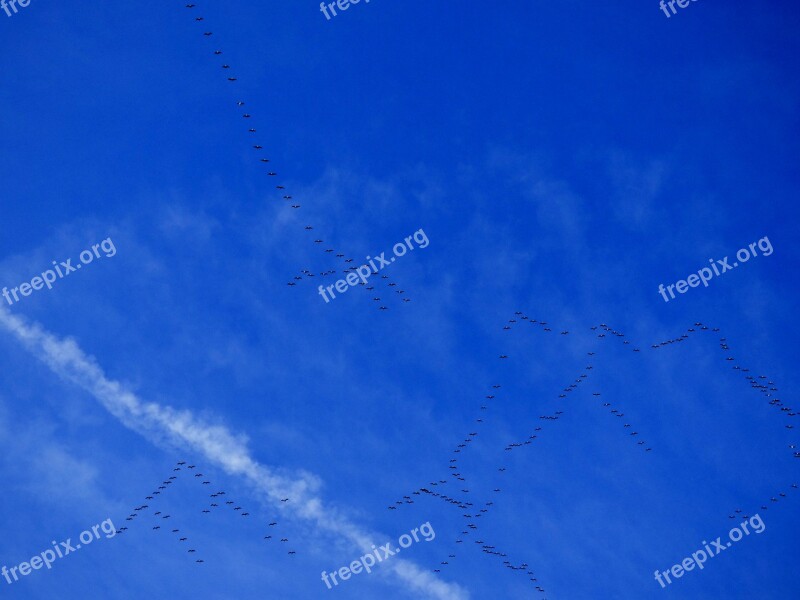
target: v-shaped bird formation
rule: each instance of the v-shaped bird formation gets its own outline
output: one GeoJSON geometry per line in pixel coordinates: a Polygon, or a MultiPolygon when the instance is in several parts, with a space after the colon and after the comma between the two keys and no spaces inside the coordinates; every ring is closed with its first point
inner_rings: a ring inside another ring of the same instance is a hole
{"type": "MultiPolygon", "coordinates": [[[[118,528],[117,533],[127,532],[131,527],[150,518],[146,526],[153,532],[169,532],[178,543],[191,546],[187,532],[174,526],[176,521],[180,520],[180,515],[167,514],[158,509],[164,495],[168,493],[179,479],[188,479],[201,488],[203,493],[216,487],[208,476],[197,470],[197,466],[186,461],[178,461],[171,473],[151,492],[144,497],[142,503],[131,510],[125,519],[126,525],[118,528]]],[[[229,497],[229,495],[224,489],[210,492],[208,504],[199,511],[204,515],[211,515],[225,511],[230,511],[234,514],[257,522],[260,518],[229,497]]],[[[262,527],[263,540],[269,541],[278,535],[278,520],[269,519],[262,527]]],[[[295,555],[297,551],[287,545],[287,555],[295,555]]],[[[197,548],[187,547],[187,554],[197,554],[197,548]]],[[[280,543],[289,544],[288,537],[280,537],[280,543]]],[[[201,564],[205,562],[203,558],[195,558],[196,563],[201,564]]],[[[289,502],[291,498],[283,498],[282,502],[289,502]]]]}
{"type": "MultiPolygon", "coordinates": [[[[460,545],[475,537],[474,542],[486,556],[502,560],[502,565],[510,571],[526,576],[534,589],[545,599],[545,589],[527,562],[509,560],[508,554],[490,543],[491,533],[481,528],[481,521],[502,498],[502,487],[494,487],[489,498],[475,498],[467,476],[459,465],[461,457],[490,422],[490,408],[497,410],[498,397],[502,392],[503,384],[497,383],[486,391],[475,417],[473,427],[454,448],[448,461],[447,473],[412,491],[387,508],[393,510],[414,503],[412,496],[427,495],[438,499],[460,514],[465,523],[464,528],[453,542],[454,548],[432,571],[439,574],[467,549],[460,545]]],[[[594,358],[598,352],[587,352],[589,365],[552,400],[558,409],[549,414],[540,414],[537,421],[530,415],[532,432],[527,438],[509,442],[503,449],[507,452],[519,451],[526,447],[534,448],[536,440],[565,415],[568,410],[585,410],[585,405],[569,405],[568,401],[578,390],[586,387],[594,369],[594,358]]],[[[751,389],[758,391],[766,402],[766,406],[778,409],[787,422],[783,426],[789,430],[794,429],[791,421],[797,414],[794,409],[775,396],[779,388],[765,375],[751,376],[750,370],[730,355],[726,337],[718,337],[723,361],[730,364],[732,369],[741,373],[751,389]]],[[[598,407],[617,420],[615,428],[632,440],[632,449],[648,453],[656,451],[643,439],[645,424],[630,424],[621,406],[605,400],[602,391],[595,389],[590,392],[598,407]]],[[[618,342],[632,353],[641,353],[641,344],[632,344],[625,334],[603,323],[589,328],[605,345],[618,342]]],[[[521,327],[538,332],[542,335],[556,335],[546,321],[534,319],[518,311],[503,327],[504,332],[521,327]]],[[[678,337],[649,345],[649,350],[663,352],[666,347],[686,341],[693,335],[718,334],[720,330],[697,322],[678,337]]],[[[763,511],[769,508],[768,504],[790,499],[787,490],[796,495],[798,484],[792,483],[760,506],[763,511]]],[[[495,466],[499,478],[507,477],[508,467],[505,463],[495,466]]],[[[749,519],[749,515],[737,508],[729,518],[749,519]]],[[[795,458],[800,458],[794,442],[788,445],[795,458]]],[[[503,352],[497,356],[500,361],[509,359],[509,354],[503,352]]],[[[569,331],[558,329],[560,335],[569,335],[569,331]]]]}
{"type": "MultiPolygon", "coordinates": [[[[486,495],[479,495],[466,468],[462,466],[464,455],[471,451],[475,441],[492,425],[493,414],[503,410],[500,398],[505,391],[499,381],[484,391],[472,425],[451,451],[442,474],[399,498],[387,508],[393,511],[415,503],[415,499],[423,496],[436,498],[458,513],[463,520],[463,528],[452,541],[452,545],[440,562],[431,569],[435,573],[442,573],[473,545],[485,556],[516,575],[525,577],[534,591],[546,599],[546,589],[539,579],[547,575],[537,574],[529,563],[509,554],[492,541],[492,533],[483,526],[487,516],[504,498],[503,484],[499,484],[486,495]]],[[[648,424],[636,422],[626,414],[626,406],[593,383],[596,351],[586,352],[587,364],[552,397],[552,409],[529,415],[529,429],[525,437],[507,440],[503,453],[535,452],[538,441],[556,427],[570,427],[566,417],[579,411],[600,410],[608,416],[609,431],[629,439],[631,452],[658,453],[658,447],[648,441],[648,424]]],[[[752,374],[742,362],[731,355],[727,339],[718,330],[697,321],[677,337],[648,345],[635,343],[622,332],[603,323],[588,328],[601,344],[601,349],[615,343],[636,356],[648,352],[665,352],[668,347],[683,343],[693,336],[712,335],[717,337],[722,359],[742,375],[742,381],[765,401],[766,406],[780,416],[784,430],[792,432],[797,411],[779,398],[779,388],[766,374],[752,374]]],[[[257,126],[257,113],[239,93],[239,75],[226,56],[196,4],[186,4],[220,71],[220,75],[230,85],[232,101],[243,119],[242,131],[252,149],[253,157],[274,189],[275,200],[298,212],[303,206],[286,187],[265,151],[267,141],[257,126]]],[[[293,287],[302,281],[354,272],[358,266],[353,258],[321,237],[314,225],[306,222],[299,225],[298,234],[304,236],[320,250],[320,256],[335,258],[341,269],[313,270],[306,265],[286,285],[293,287]]],[[[518,311],[502,328],[506,333],[524,328],[546,338],[570,336],[570,331],[518,311]]],[[[173,474],[145,498],[145,503],[135,508],[125,521],[133,523],[146,513],[165,521],[172,517],[152,510],[157,507],[157,496],[167,491],[178,476],[173,474]]],[[[227,496],[224,489],[210,494],[210,504],[201,511],[206,514],[229,509],[245,518],[251,514],[227,496]]],[[[797,495],[798,484],[790,483],[765,500],[759,510],[767,510],[797,495]]],[[[395,298],[405,293],[386,275],[380,275],[387,297],[395,298]]],[[[378,303],[377,308],[387,310],[388,304],[372,285],[362,284],[378,303]]],[[[495,466],[498,482],[511,476],[509,464],[502,462],[495,466]]],[[[747,511],[737,507],[727,517],[746,519],[757,507],[747,511]]],[[[178,528],[170,528],[179,543],[188,543],[188,537],[178,528]]],[[[192,479],[204,486],[214,486],[200,473],[192,473],[192,479]]],[[[800,458],[800,451],[795,442],[788,445],[794,458],[800,458]]],[[[181,461],[175,469],[176,473],[195,469],[181,461]]],[[[510,354],[505,350],[498,353],[498,361],[508,361],[510,354]]],[[[272,529],[267,529],[264,540],[273,540],[272,529]]],[[[160,531],[166,524],[152,526],[152,531],[160,531]]],[[[277,521],[271,520],[266,527],[277,527],[277,521]]],[[[280,543],[288,543],[288,537],[280,537],[280,543]]],[[[189,548],[186,553],[196,554],[196,549],[189,548]]],[[[292,556],[297,552],[290,548],[287,553],[292,556]]],[[[546,343],[541,351],[547,352],[546,343]]]]}

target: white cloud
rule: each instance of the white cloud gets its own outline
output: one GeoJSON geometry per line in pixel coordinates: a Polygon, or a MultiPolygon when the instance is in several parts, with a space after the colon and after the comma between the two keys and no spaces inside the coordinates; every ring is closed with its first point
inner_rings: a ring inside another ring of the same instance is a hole
{"type": "MultiPolygon", "coordinates": [[[[85,389],[126,426],[155,442],[165,442],[197,451],[231,475],[243,476],[275,505],[280,506],[280,497],[291,497],[294,501],[289,505],[296,516],[314,524],[319,531],[338,536],[348,541],[354,552],[367,552],[377,540],[391,539],[387,536],[363,530],[333,509],[325,506],[316,493],[320,483],[316,477],[306,474],[290,477],[276,473],[273,469],[259,463],[251,457],[244,436],[232,434],[226,427],[205,422],[187,410],[178,410],[150,402],[144,402],[116,381],[108,379],[92,357],[85,354],[72,338],[60,339],[35,323],[30,323],[2,308],[0,312],[0,325],[9,331],[35,356],[61,377],[85,389]]],[[[384,565],[399,581],[416,593],[443,600],[467,598],[469,594],[459,586],[441,581],[425,570],[406,560],[394,558],[384,565]]]]}

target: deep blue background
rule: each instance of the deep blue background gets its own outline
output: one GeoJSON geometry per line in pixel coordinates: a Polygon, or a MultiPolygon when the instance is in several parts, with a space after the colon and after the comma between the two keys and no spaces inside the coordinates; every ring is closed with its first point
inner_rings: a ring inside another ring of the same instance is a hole
{"type": "MultiPolygon", "coordinates": [[[[481,499],[503,488],[480,536],[534,570],[549,599],[798,598],[798,491],[761,512],[767,531],[747,538],[663,591],[652,577],[730,529],[735,507],[751,513],[799,478],[784,419],[730,367],[717,342],[722,334],[739,363],[775,382],[785,403],[798,402],[798,299],[798,7],[796,3],[698,0],[667,20],[655,2],[435,2],[372,0],[326,21],[314,1],[201,3],[192,13],[181,1],[103,2],[35,0],[11,19],[0,13],[0,180],[2,184],[0,285],[14,287],[110,235],[119,251],[9,308],[59,336],[70,336],[107,371],[145,399],[206,415],[249,437],[253,454],[266,465],[318,475],[323,498],[361,525],[387,534],[380,545],[430,520],[437,540],[412,546],[408,558],[431,570],[457,550],[440,576],[479,598],[541,598],[527,580],[469,544],[452,544],[464,524],[460,512],[432,498],[389,512],[388,504],[446,473],[451,450],[469,431],[491,384],[504,384],[463,469],[481,499]],[[361,261],[423,228],[431,244],[400,259],[386,271],[413,301],[405,304],[383,287],[390,310],[378,311],[368,291],[354,289],[326,305],[316,293],[318,279],[287,286],[300,269],[339,268],[312,241],[317,235],[361,261]],[[766,235],[775,250],[666,304],[656,290],[766,235]],[[254,156],[251,123],[282,182],[303,208],[289,209],[254,156]],[[645,455],[591,392],[619,405],[654,449],[645,455]],[[557,408],[565,415],[532,445],[508,454],[503,445],[524,438],[557,408]],[[517,311],[552,324],[553,332],[501,328],[517,311]],[[602,321],[642,347],[640,356],[588,329],[602,321]],[[697,320],[719,329],[655,351],[649,345],[679,336],[697,320]],[[580,375],[595,349],[592,380],[559,404],[558,393],[580,375]],[[244,122],[236,98],[245,98],[252,123],[244,122]],[[240,80],[229,84],[223,61],[240,80]]],[[[184,457],[127,430],[83,391],[59,379],[5,334],[0,339],[1,564],[14,565],[110,516],[117,524],[184,457]]],[[[197,566],[173,540],[143,527],[86,549],[1,591],[8,598],[412,598],[419,594],[380,574],[360,575],[329,592],[318,577],[359,555],[301,520],[286,523],[299,555],[261,540],[270,511],[240,482],[198,461],[206,473],[251,507],[259,526],[200,514],[207,493],[185,480],[167,502],[204,553],[205,565],[197,566]]]]}

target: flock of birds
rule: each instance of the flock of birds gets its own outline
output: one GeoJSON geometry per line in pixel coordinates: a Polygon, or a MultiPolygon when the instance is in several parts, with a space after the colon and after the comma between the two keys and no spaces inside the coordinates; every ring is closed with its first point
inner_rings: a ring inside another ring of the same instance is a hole
{"type": "MultiPolygon", "coordinates": [[[[452,451],[447,467],[448,475],[435,479],[397,500],[387,508],[395,511],[401,506],[415,503],[412,496],[428,495],[437,498],[453,509],[457,509],[465,522],[464,528],[454,541],[455,545],[463,544],[468,536],[476,538],[474,542],[485,555],[500,558],[505,568],[525,575],[542,598],[546,600],[545,591],[527,562],[512,562],[507,554],[488,541],[489,536],[480,529],[480,519],[489,513],[503,489],[495,486],[492,498],[482,501],[475,499],[459,464],[460,456],[478,436],[485,425],[487,412],[503,385],[497,383],[488,390],[481,403],[472,428],[452,451]]],[[[764,396],[769,406],[779,409],[786,418],[796,417],[797,413],[772,393],[779,390],[765,375],[752,376],[749,370],[728,354],[729,348],[725,337],[719,337],[720,348],[733,369],[741,372],[752,388],[764,396]]],[[[652,447],[639,437],[639,431],[626,421],[624,411],[601,399],[602,393],[596,390],[591,393],[610,414],[621,420],[623,430],[643,452],[652,452],[652,447]]],[[[503,449],[508,452],[532,445],[548,423],[560,420],[565,410],[556,410],[551,414],[539,415],[539,421],[528,438],[509,442],[503,449]]],[[[641,349],[626,339],[624,334],[603,323],[590,328],[597,338],[609,341],[617,339],[632,352],[641,354],[641,349]]],[[[555,402],[562,402],[588,380],[594,367],[592,363],[596,352],[588,352],[589,363],[573,382],[564,387],[555,402]]],[[[711,328],[701,323],[696,323],[679,337],[651,345],[651,349],[655,350],[683,342],[699,332],[719,333],[719,328],[711,328]]],[[[503,328],[506,332],[525,323],[533,325],[545,334],[553,332],[546,321],[533,319],[518,311],[503,328]]],[[[438,574],[457,557],[454,550],[431,571],[438,574]]],[[[769,499],[774,504],[788,497],[786,492],[781,491],[769,499]]],[[[733,519],[739,514],[744,521],[750,516],[738,508],[729,517],[733,519]]],[[[509,470],[505,464],[499,464],[496,471],[502,476],[509,470]]],[[[793,442],[789,447],[796,458],[800,456],[793,442]]],[[[509,354],[499,354],[499,360],[508,360],[509,354]]],[[[798,484],[792,483],[789,489],[798,490],[798,484]]],[[[569,335],[570,331],[560,330],[560,335],[569,335]]],[[[792,423],[786,423],[786,429],[793,429],[792,423]]],[[[762,511],[768,508],[766,503],[761,505],[762,511]]]]}
{"type": "MultiPolygon", "coordinates": [[[[312,224],[306,224],[303,228],[307,235],[316,238],[312,241],[317,247],[321,248],[326,255],[333,255],[342,263],[342,270],[330,269],[317,273],[321,277],[336,275],[345,276],[350,273],[354,273],[359,267],[369,265],[354,265],[354,259],[343,252],[339,252],[328,244],[323,248],[324,241],[313,234],[314,228],[312,224]]],[[[258,129],[252,126],[254,117],[247,108],[248,104],[238,96],[235,103],[238,108],[243,111],[241,116],[247,122],[247,132],[252,142],[252,147],[259,162],[264,168],[268,177],[277,177],[278,173],[268,166],[271,160],[263,155],[264,148],[263,141],[259,139],[258,129]]],[[[220,66],[228,82],[235,86],[239,79],[232,70],[232,66],[225,61],[223,51],[217,45],[213,51],[213,55],[221,61],[220,66]]],[[[279,183],[274,186],[286,204],[296,211],[302,207],[287,190],[285,185],[279,183]]],[[[399,288],[386,274],[382,274],[380,279],[385,283],[386,293],[391,297],[395,298],[405,294],[405,290],[399,288]],[[393,290],[398,296],[390,295],[393,290]]],[[[314,273],[308,268],[304,268],[286,284],[293,287],[301,280],[315,277],[314,273]]],[[[376,293],[372,300],[378,303],[377,308],[381,310],[388,310],[391,302],[384,299],[376,293]]],[[[364,286],[367,291],[374,292],[375,287],[370,280],[369,284],[359,281],[358,286],[364,286]]],[[[199,15],[194,17],[195,22],[201,25],[205,25],[205,18],[199,15]]],[[[203,36],[210,39],[213,35],[213,31],[203,28],[203,36]]],[[[196,13],[197,4],[191,3],[184,6],[192,12],[196,13]]],[[[404,295],[400,300],[407,303],[412,300],[404,295]]],[[[376,275],[377,271],[372,270],[372,275],[376,275]]]]}
{"type": "MultiPolygon", "coordinates": [[[[502,386],[497,383],[489,390],[480,406],[473,429],[454,448],[447,469],[447,476],[435,480],[403,497],[387,508],[394,510],[403,505],[415,503],[412,496],[430,495],[459,510],[465,521],[464,528],[454,542],[458,545],[463,544],[468,536],[480,538],[473,541],[485,555],[501,559],[503,566],[511,571],[523,573],[541,595],[546,593],[527,562],[512,562],[507,554],[488,542],[485,534],[479,533],[479,520],[487,514],[494,505],[494,498],[482,502],[475,499],[459,466],[459,457],[480,434],[489,406],[502,386]]],[[[787,418],[797,416],[794,410],[772,394],[779,390],[765,375],[753,376],[731,356],[726,356],[726,360],[733,363],[732,368],[741,372],[752,388],[764,395],[770,405],[781,411],[787,418]]],[[[610,402],[602,401],[600,390],[591,392],[609,414],[620,420],[623,432],[644,452],[652,452],[652,448],[641,436],[638,429],[626,420],[624,411],[610,402]]],[[[253,118],[244,100],[237,98],[236,103],[248,125],[247,133],[253,141],[252,147],[260,163],[265,166],[267,177],[277,177],[277,173],[269,168],[270,159],[263,155],[264,147],[258,137],[258,130],[252,126],[253,118]]],[[[545,427],[551,427],[550,423],[561,420],[564,410],[556,410],[551,414],[540,415],[538,423],[527,438],[509,442],[503,450],[510,452],[532,445],[545,427]]],[[[327,255],[334,255],[343,265],[341,274],[355,272],[354,259],[335,249],[313,234],[314,227],[308,223],[303,230],[313,238],[313,243],[327,255]]],[[[593,369],[592,360],[595,352],[588,352],[589,363],[574,381],[565,386],[557,399],[563,401],[587,382],[593,369]]],[[[591,327],[599,339],[618,340],[633,352],[640,353],[640,348],[631,346],[624,334],[603,324],[591,327]]],[[[541,329],[542,333],[553,333],[547,322],[531,318],[518,311],[503,329],[509,331],[515,326],[529,323],[541,329]]],[[[693,333],[709,331],[716,333],[719,329],[711,329],[701,323],[697,323],[680,336],[651,346],[655,350],[686,341],[693,333]]],[[[295,286],[300,281],[318,276],[323,278],[340,273],[335,268],[315,273],[309,268],[304,268],[286,285],[295,286]]],[[[223,62],[220,66],[228,82],[234,85],[238,78],[232,71],[232,66],[226,63],[221,49],[215,48],[212,53],[223,62]]],[[[302,207],[286,189],[284,185],[276,184],[275,188],[292,209],[296,210],[302,207]]],[[[403,289],[394,289],[398,286],[382,273],[380,280],[386,284],[387,291],[393,291],[399,296],[406,294],[403,289]]],[[[166,490],[176,477],[172,476],[163,482],[146,500],[152,501],[154,496],[166,490]]],[[[213,501],[205,513],[219,507],[225,492],[221,491],[211,495],[213,501]]],[[[457,556],[451,552],[433,571],[438,573],[457,556]]],[[[132,521],[150,505],[144,504],[134,510],[127,520],[132,521]]],[[[372,301],[377,301],[379,310],[388,310],[388,303],[376,294],[372,301]]],[[[774,503],[788,496],[782,491],[769,499],[774,503]]],[[[750,518],[738,508],[729,517],[734,518],[740,513],[742,519],[750,518]]],[[[724,352],[728,352],[726,338],[722,337],[719,345],[724,352]]],[[[789,444],[794,456],[800,458],[795,444],[789,444]]],[[[199,24],[205,24],[205,18],[198,15],[193,19],[199,24]]],[[[503,474],[508,470],[502,463],[497,468],[498,473],[503,474]]],[[[203,29],[203,37],[208,38],[213,37],[213,32],[203,29]]],[[[359,283],[372,293],[375,288],[371,284],[359,283]]],[[[195,12],[197,4],[187,4],[186,8],[195,12]]],[[[508,359],[508,354],[499,354],[499,360],[508,359]]],[[[494,494],[500,494],[502,490],[499,486],[493,490],[494,494]]],[[[561,330],[559,335],[569,335],[569,331],[561,330]]],[[[226,507],[236,503],[224,500],[226,507]]],[[[166,520],[169,515],[154,514],[166,520]]],[[[793,425],[787,422],[786,429],[793,429],[793,425]]],[[[797,484],[792,483],[790,489],[798,489],[797,484]]],[[[238,511],[242,508],[234,505],[233,510],[238,511]]],[[[172,529],[173,533],[180,534],[179,529],[172,529]]],[[[184,542],[188,539],[180,536],[179,541],[184,542]]],[[[409,302],[410,298],[402,297],[402,301],[409,302]]],[[[249,516],[248,512],[241,512],[241,516],[249,516]]],[[[764,504],[760,509],[765,510],[769,507],[764,504]]],[[[281,538],[281,542],[288,542],[288,538],[281,538]]],[[[278,522],[272,522],[268,526],[275,526],[278,522]]],[[[272,535],[266,535],[265,539],[270,540],[272,535]]],[[[176,470],[183,466],[182,461],[176,470]]],[[[122,527],[120,533],[128,528],[122,527]]],[[[187,469],[195,468],[191,464],[187,469]]],[[[296,552],[290,549],[290,555],[296,552]]]]}
{"type": "MultiPolygon", "coordinates": [[[[125,520],[127,524],[117,529],[117,533],[126,533],[135,522],[142,521],[141,516],[151,512],[157,523],[151,530],[155,532],[169,528],[179,543],[186,543],[190,540],[179,528],[168,527],[164,522],[173,516],[155,509],[158,497],[167,492],[179,477],[179,473],[196,469],[196,465],[187,465],[185,461],[179,461],[173,470],[173,474],[163,480],[159,486],[144,498],[144,502],[132,510],[125,520]]],[[[210,514],[216,509],[229,508],[243,517],[249,517],[250,513],[245,510],[234,501],[229,499],[226,490],[220,490],[210,494],[210,504],[202,510],[202,514],[210,514]]],[[[277,173],[269,168],[270,159],[263,155],[264,144],[255,135],[259,131],[250,125],[247,130],[254,142],[252,146],[260,163],[266,167],[267,177],[277,177],[277,173]]],[[[353,265],[355,259],[328,247],[323,249],[325,254],[334,254],[345,265],[340,273],[345,274],[356,271],[357,267],[353,265]]],[[[290,205],[292,209],[302,208],[287,191],[285,185],[276,184],[275,188],[290,205]]],[[[305,268],[287,284],[295,287],[296,281],[316,276],[310,269],[305,268]]],[[[401,295],[406,293],[403,289],[392,290],[398,285],[391,281],[388,275],[382,274],[380,280],[385,282],[387,289],[401,295]]],[[[231,66],[223,60],[221,67],[224,71],[228,82],[234,83],[239,80],[231,71],[231,66]]],[[[253,118],[246,107],[246,102],[238,98],[235,105],[243,110],[242,118],[248,120],[248,126],[253,118]]],[[[201,472],[194,472],[194,480],[200,480],[201,485],[214,485],[201,472]]],[[[335,268],[318,273],[322,277],[339,274],[335,268]]],[[[273,529],[268,529],[263,539],[268,541],[273,539],[273,529]]],[[[379,296],[372,299],[381,303],[379,310],[389,309],[379,296]]],[[[222,57],[223,51],[217,47],[213,52],[215,57],[222,57]]],[[[198,23],[205,23],[204,17],[198,15],[193,19],[198,23]]],[[[214,35],[212,31],[204,30],[203,37],[208,38],[214,35]]],[[[312,225],[305,225],[303,230],[310,233],[314,229],[312,225]]],[[[198,549],[188,548],[186,553],[196,555],[198,549]]],[[[197,8],[197,4],[185,4],[186,8],[192,10],[197,8]]],[[[267,526],[273,528],[279,524],[273,519],[267,526]]],[[[374,291],[374,286],[361,283],[369,291],[374,291]]],[[[323,239],[314,239],[315,244],[325,244],[323,239]]],[[[288,549],[287,555],[296,555],[296,550],[288,549]]],[[[201,564],[205,562],[203,558],[196,558],[194,562],[201,564]]],[[[281,536],[280,543],[288,543],[289,539],[281,536]]],[[[281,502],[289,502],[290,498],[282,498],[281,502]]],[[[409,302],[410,298],[404,297],[403,302],[409,302]]],[[[378,271],[373,271],[371,275],[376,275],[378,271]]]]}
{"type": "MultiPolygon", "coordinates": [[[[482,502],[475,498],[459,465],[460,456],[479,435],[486,422],[487,412],[503,386],[499,383],[493,385],[481,402],[473,427],[453,449],[447,468],[447,476],[434,480],[403,497],[387,508],[394,511],[400,506],[414,503],[413,496],[427,495],[438,499],[460,512],[465,522],[464,528],[454,541],[455,546],[464,544],[469,536],[485,555],[497,558],[507,570],[524,574],[544,600],[545,591],[528,562],[510,560],[509,555],[488,541],[489,536],[480,530],[480,519],[488,514],[495,504],[496,496],[482,502]]],[[[155,510],[157,497],[166,492],[184,470],[193,471],[197,467],[180,460],[173,470],[173,474],[166,478],[125,519],[132,524],[150,509],[157,524],[152,527],[152,532],[169,528],[164,522],[172,516],[155,510]]],[[[738,363],[734,357],[726,355],[725,359],[766,401],[789,420],[799,414],[775,395],[779,388],[765,375],[751,375],[749,369],[738,363]]],[[[510,452],[533,444],[548,423],[560,420],[565,410],[556,410],[551,414],[538,415],[539,421],[527,438],[509,442],[503,450],[510,452]]],[[[201,512],[208,515],[215,509],[228,508],[246,518],[251,514],[227,496],[225,489],[210,493],[210,504],[201,512]]],[[[625,418],[625,413],[608,402],[601,401],[602,407],[615,417],[622,420],[622,428],[645,453],[653,449],[643,440],[638,438],[639,432],[625,418]]],[[[591,374],[595,352],[588,352],[589,363],[578,376],[558,394],[556,401],[564,401],[581,386],[585,385],[591,374]]],[[[650,346],[653,351],[684,342],[697,332],[720,332],[696,322],[683,335],[650,346]]],[[[539,328],[545,334],[552,331],[547,322],[530,318],[518,311],[503,329],[507,331],[526,322],[539,328]]],[[[625,338],[624,334],[603,324],[589,328],[601,339],[625,338]]],[[[788,497],[787,491],[780,491],[759,507],[764,510],[788,497]]],[[[431,571],[438,574],[457,557],[454,550],[431,571]]],[[[193,472],[193,479],[203,486],[213,486],[212,482],[201,472],[193,472]]],[[[178,528],[171,528],[171,532],[180,544],[188,541],[188,537],[178,528]]],[[[751,516],[738,507],[728,518],[747,520],[751,516]]],[[[726,338],[719,337],[720,349],[727,354],[729,350],[726,338]]],[[[800,458],[796,443],[788,445],[793,457],[800,458]]],[[[499,464],[496,471],[502,475],[508,471],[506,464],[499,464]]],[[[264,540],[272,540],[274,529],[268,529],[264,540]]],[[[117,533],[123,533],[129,529],[128,525],[118,528],[117,533]]],[[[601,400],[601,391],[593,391],[592,396],[601,400]]],[[[267,526],[271,528],[278,526],[278,521],[270,521],[267,526]]],[[[792,483],[788,490],[799,490],[797,483],[792,483]]],[[[495,487],[492,492],[499,495],[503,488],[495,487]]],[[[499,360],[507,360],[508,354],[499,354],[499,360]]],[[[289,543],[288,538],[281,536],[280,543],[289,543]]],[[[296,550],[289,549],[287,555],[296,555],[296,550]]],[[[196,549],[188,548],[187,553],[196,554],[196,549]]],[[[640,353],[640,348],[632,347],[631,351],[640,353]]],[[[792,423],[786,423],[786,429],[793,429],[792,423]]],[[[203,558],[197,558],[196,563],[204,563],[203,558]]],[[[569,331],[561,331],[560,335],[569,335],[569,331]]],[[[631,343],[627,340],[621,340],[625,346],[631,343]]],[[[282,498],[281,502],[288,502],[290,498],[282,498]]]]}
{"type": "MultiPolygon", "coordinates": [[[[749,384],[751,389],[759,392],[770,407],[778,411],[787,419],[798,416],[798,412],[790,406],[786,405],[777,395],[779,391],[774,381],[769,380],[768,376],[761,374],[757,376],[751,374],[750,369],[738,363],[736,359],[728,353],[730,349],[726,337],[719,337],[719,348],[725,355],[725,361],[731,363],[732,370],[738,371],[749,384]]],[[[686,333],[677,338],[666,341],[650,346],[655,349],[682,342],[689,338],[689,334],[699,331],[709,331],[709,328],[701,323],[695,323],[693,328],[689,328],[686,333]]],[[[738,514],[743,520],[747,520],[751,517],[740,508],[738,508],[728,515],[730,519],[735,519],[738,514]]],[[[794,458],[800,458],[800,451],[797,451],[797,443],[793,442],[787,445],[794,458]]],[[[779,498],[786,498],[787,494],[782,490],[775,495],[771,496],[769,502],[775,503],[779,502],[779,498]]],[[[789,421],[783,424],[786,430],[794,430],[793,422],[789,421]]],[[[792,482],[789,489],[798,490],[798,483],[792,482]]],[[[768,510],[769,506],[767,503],[761,505],[761,510],[768,510]]],[[[710,331],[719,332],[718,327],[710,331]]]]}
{"type": "MultiPolygon", "coordinates": [[[[166,493],[178,479],[181,472],[192,471],[194,481],[198,481],[201,486],[213,486],[212,482],[202,472],[195,471],[197,465],[187,465],[186,461],[179,461],[172,470],[173,474],[164,479],[157,488],[144,497],[144,502],[132,510],[124,520],[131,525],[144,519],[138,518],[150,512],[156,524],[150,530],[156,532],[169,528],[179,543],[189,542],[189,538],[178,528],[169,527],[164,521],[173,517],[169,514],[165,514],[160,510],[155,510],[160,496],[166,493]]],[[[228,508],[242,517],[249,517],[250,513],[229,497],[225,490],[220,490],[210,494],[210,502],[207,508],[202,508],[202,514],[211,514],[215,509],[222,510],[228,508]]],[[[278,523],[276,519],[267,524],[268,529],[263,540],[272,540],[278,523]]],[[[124,533],[129,530],[129,525],[117,528],[116,533],[124,533]]],[[[188,548],[186,553],[196,555],[196,548],[188,548]]],[[[200,565],[205,562],[203,558],[198,558],[194,561],[200,565]]],[[[281,537],[280,543],[289,543],[289,538],[281,537]]],[[[296,550],[288,549],[287,555],[296,555],[296,550]]],[[[288,502],[290,498],[283,498],[280,502],[288,502]]]]}

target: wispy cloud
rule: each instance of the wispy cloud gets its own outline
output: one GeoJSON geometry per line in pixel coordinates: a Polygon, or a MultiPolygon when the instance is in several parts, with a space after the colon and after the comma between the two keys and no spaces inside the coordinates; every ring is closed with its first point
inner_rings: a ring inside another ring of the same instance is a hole
{"type": "MultiPolygon", "coordinates": [[[[27,350],[62,378],[79,386],[89,393],[126,426],[154,442],[171,444],[198,452],[229,474],[245,478],[275,506],[280,506],[280,498],[290,496],[293,500],[289,509],[298,517],[314,524],[318,531],[346,539],[355,551],[368,551],[376,540],[390,539],[385,535],[366,531],[343,516],[334,508],[325,506],[318,494],[319,480],[312,475],[304,474],[293,477],[280,474],[251,458],[244,436],[236,435],[223,426],[207,422],[188,411],[143,401],[118,382],[107,378],[95,359],[83,352],[74,339],[58,337],[46,331],[39,325],[11,313],[8,309],[0,308],[0,325],[20,341],[27,350]]],[[[384,565],[399,581],[415,593],[443,600],[467,598],[469,594],[458,585],[441,581],[412,562],[401,559],[394,559],[384,565]]]]}

